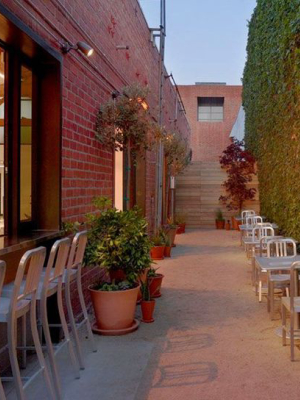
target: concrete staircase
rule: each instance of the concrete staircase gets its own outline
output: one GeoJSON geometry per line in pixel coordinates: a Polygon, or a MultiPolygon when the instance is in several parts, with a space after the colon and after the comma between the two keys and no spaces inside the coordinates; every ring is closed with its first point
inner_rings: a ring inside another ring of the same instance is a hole
{"type": "MultiPolygon", "coordinates": [[[[226,211],[225,207],[220,204],[219,199],[220,195],[225,193],[222,184],[227,179],[227,174],[220,167],[219,162],[192,162],[181,175],[177,177],[176,184],[176,211],[185,213],[187,216],[187,226],[191,228],[211,227],[215,226],[215,213],[218,208],[222,209],[225,218],[229,218],[236,213],[226,211]]],[[[257,200],[245,204],[245,208],[250,208],[259,211],[259,201],[257,200]]],[[[258,189],[258,184],[256,176],[250,186],[258,189]]]]}

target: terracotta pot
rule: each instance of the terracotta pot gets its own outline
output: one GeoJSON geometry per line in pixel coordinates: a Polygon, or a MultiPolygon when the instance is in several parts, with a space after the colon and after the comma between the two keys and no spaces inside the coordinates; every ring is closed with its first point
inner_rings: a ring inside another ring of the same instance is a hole
{"type": "Polygon", "coordinates": [[[177,228],[173,227],[175,228],[167,228],[166,232],[166,236],[167,235],[172,246],[173,247],[175,247],[175,237],[177,232],[177,228]]]}
{"type": "Polygon", "coordinates": [[[225,220],[215,220],[216,228],[217,229],[224,229],[225,225],[225,220]]]}
{"type": "Polygon", "coordinates": [[[164,255],[166,257],[171,257],[171,252],[172,246],[165,246],[164,255]]]}
{"type": "Polygon", "coordinates": [[[122,281],[126,280],[126,275],[124,271],[120,269],[116,270],[110,270],[109,273],[110,279],[112,283],[113,280],[118,281],[122,281]]]}
{"type": "Polygon", "coordinates": [[[160,274],[156,274],[158,275],[154,277],[148,277],[150,294],[151,298],[154,298],[161,297],[161,291],[160,293],[162,282],[162,278],[163,280],[164,275],[160,274]]]}
{"type": "Polygon", "coordinates": [[[149,323],[154,322],[153,315],[154,310],[155,306],[155,300],[145,301],[143,300],[141,303],[142,317],[142,321],[146,323],[149,323]]]}
{"type": "Polygon", "coordinates": [[[98,328],[102,330],[112,330],[114,331],[126,329],[133,325],[135,311],[137,298],[140,287],[138,286],[132,289],[121,291],[110,291],[112,292],[95,290],[91,287],[89,287],[97,325],[98,328]]]}
{"type": "Polygon", "coordinates": [[[154,260],[163,260],[164,258],[164,250],[165,246],[154,246],[151,250],[151,258],[154,260]]]}
{"type": "Polygon", "coordinates": [[[230,230],[231,228],[230,222],[229,221],[225,223],[225,228],[226,230],[230,230]]]}
{"type": "Polygon", "coordinates": [[[240,221],[238,221],[234,218],[236,217],[231,217],[232,222],[232,226],[234,230],[239,230],[239,224],[240,226],[242,222],[240,221]]]}
{"type": "Polygon", "coordinates": [[[177,230],[176,232],[177,234],[181,234],[185,233],[185,229],[186,225],[185,223],[180,223],[182,224],[178,224],[177,230]]]}

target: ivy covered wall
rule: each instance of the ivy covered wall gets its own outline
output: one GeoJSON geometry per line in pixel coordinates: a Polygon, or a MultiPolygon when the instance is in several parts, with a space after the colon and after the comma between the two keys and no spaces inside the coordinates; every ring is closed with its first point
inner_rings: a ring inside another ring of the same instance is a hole
{"type": "Polygon", "coordinates": [[[299,0],[257,0],[257,5],[249,25],[249,32],[247,50],[247,60],[244,72],[243,83],[243,102],[246,113],[246,146],[256,157],[258,164],[258,172],[261,207],[261,214],[278,224],[282,232],[300,240],[300,5],[299,0]]]}

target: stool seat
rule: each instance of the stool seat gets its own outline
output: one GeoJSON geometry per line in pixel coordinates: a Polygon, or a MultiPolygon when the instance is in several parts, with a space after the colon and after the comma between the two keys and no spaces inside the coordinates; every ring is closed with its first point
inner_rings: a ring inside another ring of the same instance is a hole
{"type": "MultiPolygon", "coordinates": [[[[2,297],[0,299],[0,322],[7,322],[7,318],[9,313],[10,304],[11,302],[10,298],[2,297]]],[[[30,300],[29,300],[24,299],[17,302],[16,311],[16,316],[17,318],[22,316],[26,314],[30,309],[30,300]]]]}

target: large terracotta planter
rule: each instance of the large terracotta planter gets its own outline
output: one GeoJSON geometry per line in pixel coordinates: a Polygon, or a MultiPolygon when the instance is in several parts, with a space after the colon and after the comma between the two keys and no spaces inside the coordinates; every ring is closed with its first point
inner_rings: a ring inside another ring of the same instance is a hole
{"type": "Polygon", "coordinates": [[[154,298],[161,297],[161,290],[162,280],[164,276],[165,275],[160,274],[156,274],[158,275],[154,277],[148,277],[150,294],[151,298],[154,298]]]}
{"type": "Polygon", "coordinates": [[[216,228],[217,229],[224,229],[225,225],[225,220],[215,220],[216,228]]]}
{"type": "Polygon", "coordinates": [[[163,260],[164,258],[164,250],[165,246],[154,246],[151,250],[151,258],[154,260],[163,260]]]}
{"type": "Polygon", "coordinates": [[[113,335],[123,334],[129,332],[130,328],[134,326],[134,317],[137,298],[140,288],[137,284],[136,288],[122,291],[111,291],[113,292],[95,290],[93,287],[89,287],[89,289],[95,314],[97,329],[95,330],[106,335],[105,331],[109,332],[113,335]]]}
{"type": "Polygon", "coordinates": [[[154,310],[155,306],[155,300],[145,301],[144,300],[141,302],[142,318],[142,322],[149,323],[154,322],[153,315],[154,310]]]}

